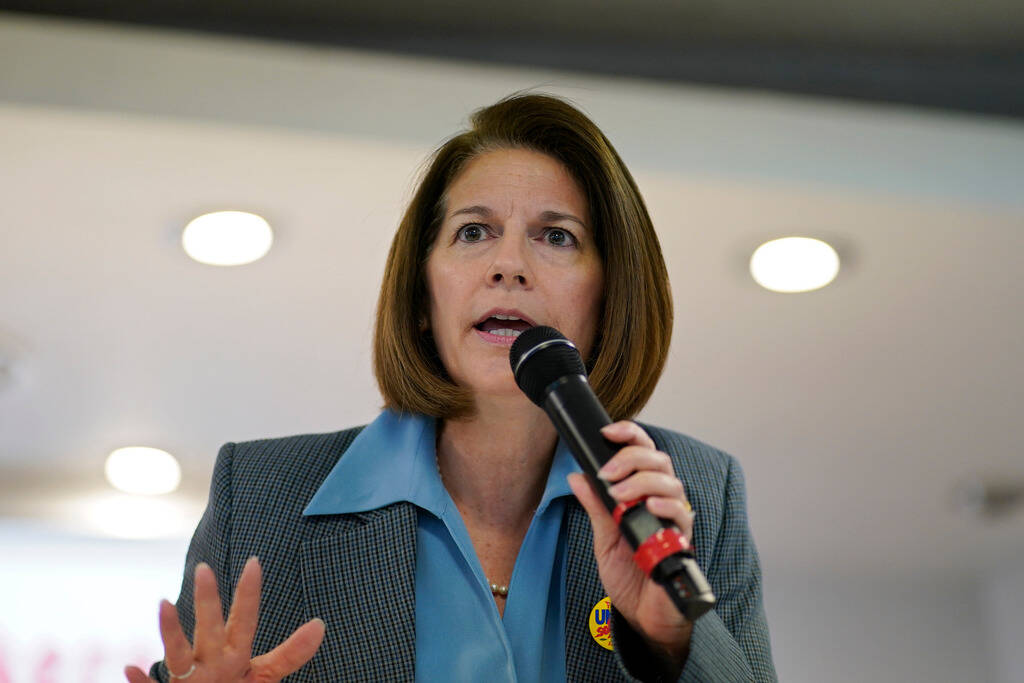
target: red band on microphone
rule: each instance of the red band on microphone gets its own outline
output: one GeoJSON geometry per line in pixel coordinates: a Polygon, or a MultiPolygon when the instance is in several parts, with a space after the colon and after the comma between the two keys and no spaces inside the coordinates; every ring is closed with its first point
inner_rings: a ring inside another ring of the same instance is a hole
{"type": "Polygon", "coordinates": [[[688,549],[688,544],[680,531],[674,528],[663,528],[653,534],[638,547],[634,555],[634,560],[644,573],[649,576],[654,568],[664,559],[676,553],[688,549]]]}
{"type": "Polygon", "coordinates": [[[630,509],[642,503],[646,500],[646,496],[619,503],[611,512],[616,525],[620,524],[622,516],[630,509]]]}

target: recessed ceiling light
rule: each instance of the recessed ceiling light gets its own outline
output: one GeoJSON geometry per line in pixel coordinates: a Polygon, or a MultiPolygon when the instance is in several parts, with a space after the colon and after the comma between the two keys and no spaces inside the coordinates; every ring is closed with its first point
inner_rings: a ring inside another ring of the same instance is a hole
{"type": "Polygon", "coordinates": [[[220,211],[202,215],[189,222],[183,232],[182,241],[186,253],[195,260],[205,264],[225,266],[246,264],[262,258],[269,250],[273,241],[272,231],[266,219],[254,214],[240,211],[220,211]]]}
{"type": "Polygon", "coordinates": [[[773,291],[789,293],[810,291],[824,287],[836,277],[839,269],[839,256],[829,244],[817,239],[801,237],[787,237],[766,242],[756,249],[750,260],[750,271],[755,281],[763,287],[773,291]]]}
{"type": "Polygon", "coordinates": [[[168,493],[177,489],[181,479],[181,469],[176,459],[169,453],[160,449],[147,447],[127,447],[114,450],[108,457],[105,464],[105,472],[108,482],[116,488],[127,493],[152,495],[168,493]]]}

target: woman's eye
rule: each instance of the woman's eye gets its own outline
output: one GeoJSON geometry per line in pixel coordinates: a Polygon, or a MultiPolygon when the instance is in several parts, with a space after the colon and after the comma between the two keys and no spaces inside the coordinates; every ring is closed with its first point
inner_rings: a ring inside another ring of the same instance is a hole
{"type": "Polygon", "coordinates": [[[468,224],[461,227],[457,233],[457,239],[464,242],[476,242],[480,241],[486,237],[486,233],[483,227],[477,224],[468,224]]]}
{"type": "Polygon", "coordinates": [[[557,228],[549,228],[544,235],[545,240],[550,244],[561,247],[564,246],[574,246],[576,243],[574,236],[569,232],[563,229],[557,228]]]}

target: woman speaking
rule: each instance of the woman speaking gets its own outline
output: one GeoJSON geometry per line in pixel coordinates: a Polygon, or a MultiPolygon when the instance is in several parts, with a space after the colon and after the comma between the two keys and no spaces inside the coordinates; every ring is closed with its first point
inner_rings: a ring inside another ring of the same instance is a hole
{"type": "MultiPolygon", "coordinates": [[[[393,238],[378,304],[373,365],[386,408],[371,424],[344,431],[224,445],[218,456],[207,508],[191,542],[178,606],[162,602],[159,622],[166,655],[149,673],[160,682],[413,680],[590,681],[619,680],[774,681],[757,556],[748,527],[742,471],[732,457],[679,433],[629,421],[649,399],[665,363],[672,329],[672,303],[666,270],[654,228],[635,183],[608,140],[587,116],[557,97],[531,94],[510,97],[474,113],[471,127],[437,149],[393,238]],[[680,529],[718,599],[717,607],[692,623],[681,615],[664,590],[639,569],[615,522],[545,414],[515,385],[508,352],[519,333],[538,324],[558,328],[580,350],[596,394],[614,421],[601,434],[622,448],[599,471],[615,501],[645,500],[646,509],[680,529]]],[[[131,666],[125,672],[130,683],[150,681],[143,671],[131,666]]]]}

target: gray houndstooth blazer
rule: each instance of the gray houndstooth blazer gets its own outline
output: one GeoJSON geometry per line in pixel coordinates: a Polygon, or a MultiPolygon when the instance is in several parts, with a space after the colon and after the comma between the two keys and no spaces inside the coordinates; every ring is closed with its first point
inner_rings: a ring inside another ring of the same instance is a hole
{"type": "MultiPolygon", "coordinates": [[[[297,682],[370,681],[412,681],[415,676],[415,560],[417,513],[413,504],[398,503],[364,513],[302,517],[302,510],[362,428],[338,432],[227,444],[221,448],[212,479],[209,503],[190,544],[177,608],[183,627],[191,639],[194,622],[192,577],[196,563],[204,560],[215,570],[226,613],[233,588],[248,557],[259,556],[263,570],[263,596],[254,653],[269,651],[309,618],[320,617],[326,624],[326,636],[314,659],[286,680],[297,682]]],[[[748,529],[742,472],[732,457],[679,433],[644,425],[660,450],[669,453],[696,512],[694,539],[697,558],[720,602],[694,625],[690,653],[681,680],[706,682],[775,681],[762,600],[759,561],[748,529]]],[[[643,648],[624,620],[613,621],[614,653],[596,644],[586,624],[592,607],[605,595],[595,564],[589,519],[575,500],[569,500],[566,516],[568,548],[565,639],[568,681],[620,681],[652,678],[643,648]]],[[[150,674],[163,683],[169,681],[165,666],[158,661],[150,674]]]]}

